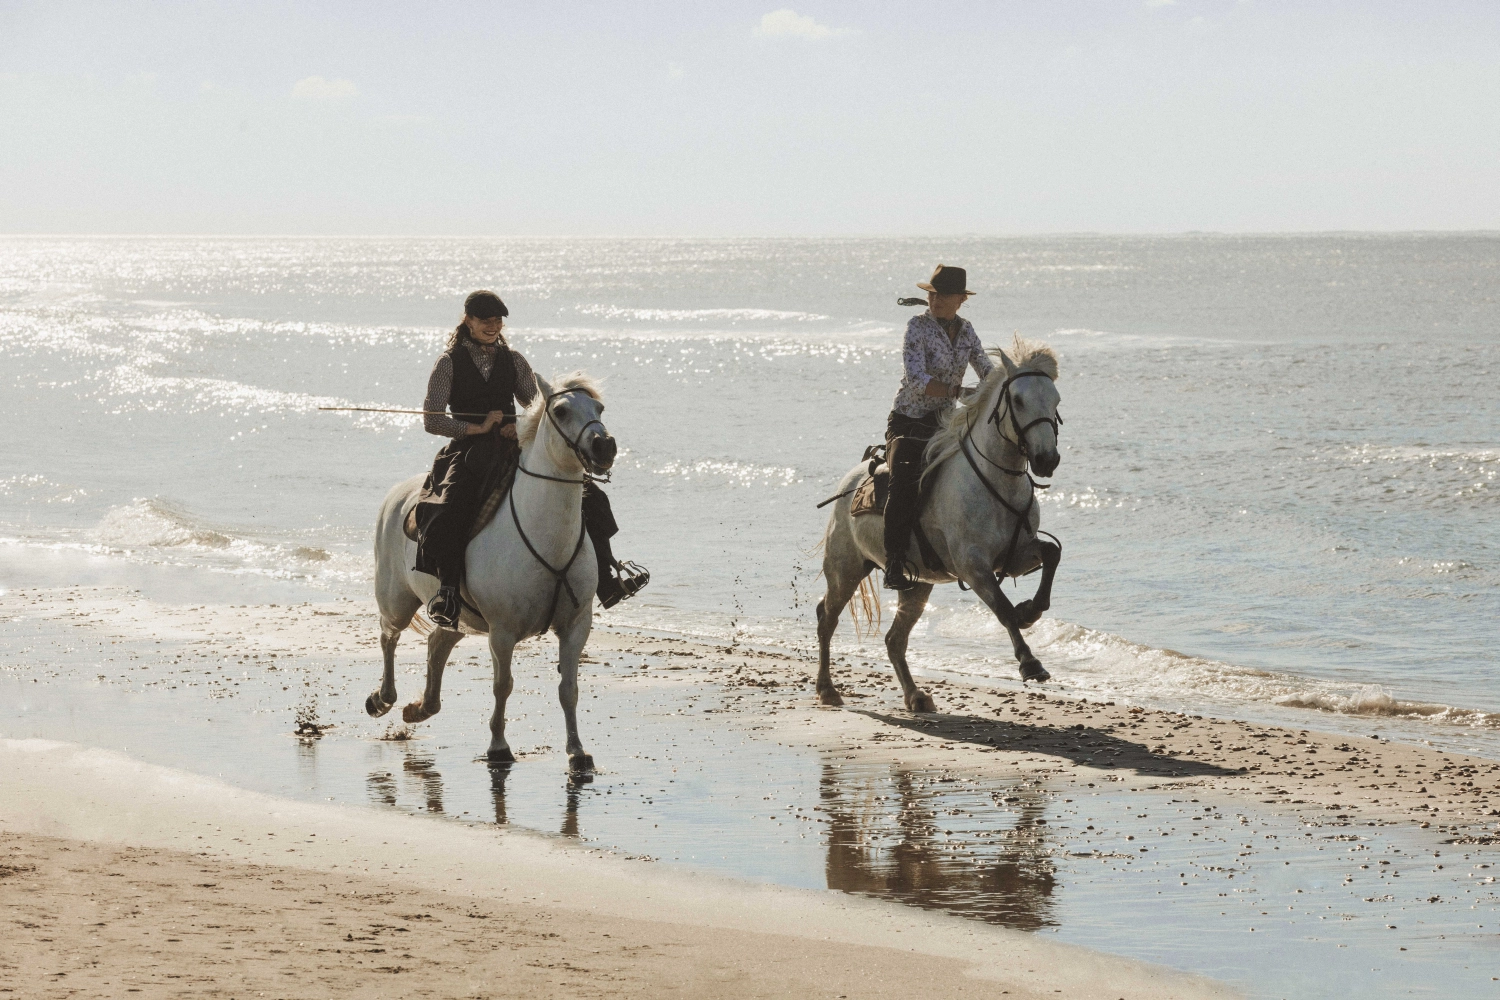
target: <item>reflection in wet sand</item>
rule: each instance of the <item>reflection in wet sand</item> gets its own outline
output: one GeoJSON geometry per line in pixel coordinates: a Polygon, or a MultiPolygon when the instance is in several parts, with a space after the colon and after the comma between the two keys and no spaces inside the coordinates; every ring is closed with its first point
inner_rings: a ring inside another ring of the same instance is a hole
{"type": "Polygon", "coordinates": [[[443,784],[441,774],[437,771],[435,761],[431,756],[408,754],[403,764],[403,768],[406,773],[420,780],[427,812],[443,813],[443,784]]]}
{"type": "Polygon", "coordinates": [[[1015,811],[1013,826],[978,825],[973,812],[981,809],[987,818],[1003,816],[989,796],[971,789],[947,787],[939,775],[878,766],[860,768],[824,763],[821,781],[821,807],[828,823],[826,874],[829,889],[894,899],[1018,929],[1033,930],[1053,924],[1054,866],[1045,849],[1044,799],[1040,791],[1021,785],[1009,790],[1004,803],[1015,811]]]}

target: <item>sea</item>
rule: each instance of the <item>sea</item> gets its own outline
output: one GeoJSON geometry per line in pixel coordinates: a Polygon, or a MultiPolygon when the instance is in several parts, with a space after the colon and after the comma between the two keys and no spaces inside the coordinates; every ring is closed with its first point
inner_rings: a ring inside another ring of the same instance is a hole
{"type": "MultiPolygon", "coordinates": [[[[938,262],[966,267],[974,296],[963,309],[988,347],[1005,347],[1015,335],[1051,344],[1061,360],[1062,463],[1040,500],[1043,522],[1065,545],[1050,612],[1028,635],[1058,689],[1076,696],[1418,742],[1500,758],[1500,233],[1114,236],[918,239],[0,238],[0,579],[0,587],[102,583],[134,587],[166,604],[369,600],[375,513],[389,486],[426,468],[439,444],[412,415],[320,411],[327,406],[415,408],[468,291],[490,287],[511,307],[507,338],[547,377],[580,369],[604,380],[607,424],[622,448],[609,491],[621,528],[615,551],[650,568],[652,583],[640,596],[596,617],[598,625],[795,652],[815,668],[814,607],[822,594],[819,545],[829,512],[816,506],[881,435],[900,377],[906,297],[938,262]]],[[[916,673],[1019,685],[1006,634],[971,593],[939,587],[910,644],[916,673]]],[[[845,620],[835,642],[844,663],[882,663],[883,644],[845,620]]]]}

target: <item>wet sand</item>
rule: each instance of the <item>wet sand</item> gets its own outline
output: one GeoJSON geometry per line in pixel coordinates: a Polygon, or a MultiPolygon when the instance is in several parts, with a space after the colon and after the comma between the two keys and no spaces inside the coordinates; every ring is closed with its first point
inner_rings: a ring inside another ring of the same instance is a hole
{"type": "Polygon", "coordinates": [[[430,821],[394,813],[279,800],[104,751],[34,740],[0,742],[0,898],[12,924],[0,949],[0,990],[28,997],[237,995],[266,989],[276,996],[707,996],[924,996],[1219,997],[1234,994],[1208,981],[1002,929],[870,900],[744,883],[624,862],[534,836],[430,821]]]}
{"type": "MultiPolygon", "coordinates": [[[[611,632],[603,615],[583,675],[585,737],[602,768],[594,785],[568,789],[556,830],[589,841],[633,850],[570,851],[641,876],[640,847],[692,868],[826,888],[885,901],[926,921],[961,915],[958,934],[1015,934],[1034,945],[1084,911],[1103,915],[1098,942],[1076,932],[1072,940],[1254,982],[1256,948],[1302,946],[1313,994],[1343,973],[1317,967],[1332,953],[1379,981],[1370,954],[1430,963],[1403,970],[1414,982],[1493,950],[1496,905],[1487,849],[1495,841],[1500,764],[1427,748],[1317,732],[1279,728],[1073,699],[1015,685],[981,686],[954,678],[925,680],[939,711],[922,717],[906,712],[886,664],[838,664],[844,709],[818,706],[807,660],[780,652],[611,632]],[[1148,913],[1171,947],[1143,946],[1138,925],[1148,913]],[[798,850],[820,870],[818,880],[802,879],[784,862],[798,850]],[[713,813],[696,842],[673,826],[713,813]],[[800,760],[814,764],[811,778],[782,780],[800,760]],[[717,837],[739,857],[702,856],[717,837]]],[[[358,707],[379,673],[371,610],[355,602],[250,607],[166,605],[106,589],[53,589],[0,596],[8,620],[0,669],[28,686],[92,681],[101,690],[132,690],[143,707],[174,699],[214,717],[182,737],[201,741],[246,713],[290,734],[295,714],[332,729],[300,750],[320,776],[296,794],[336,797],[343,770],[377,804],[480,821],[477,805],[463,798],[465,747],[483,747],[489,669],[481,642],[466,639],[450,668],[444,715],[412,731],[364,718],[358,707]],[[397,764],[364,764],[348,747],[403,747],[397,764]]],[[[546,679],[554,646],[538,641],[523,647],[512,740],[522,760],[511,777],[492,779],[493,822],[548,827],[526,818],[527,782],[551,768],[558,714],[546,679]]],[[[398,677],[403,701],[418,692],[422,643],[410,635],[402,647],[398,677]]],[[[286,866],[287,860],[244,850],[232,841],[215,843],[216,864],[286,866]]],[[[665,910],[618,914],[701,929],[719,917],[665,910]]],[[[180,851],[182,842],[128,837],[123,844],[180,851]]],[[[1049,982],[1012,988],[1059,989],[1087,996],[1087,984],[1049,982]]],[[[97,841],[93,827],[34,830],[97,841]]],[[[390,878],[414,853],[361,876],[390,878]]],[[[779,915],[740,930],[785,929],[779,915]]],[[[859,922],[845,912],[830,925],[842,934],[859,922]]],[[[89,742],[86,720],[62,737],[89,742]]]]}

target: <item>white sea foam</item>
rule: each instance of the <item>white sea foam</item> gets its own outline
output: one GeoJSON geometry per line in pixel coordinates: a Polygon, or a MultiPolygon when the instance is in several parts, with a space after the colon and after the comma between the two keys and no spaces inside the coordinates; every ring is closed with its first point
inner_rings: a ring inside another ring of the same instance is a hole
{"type": "Polygon", "coordinates": [[[207,524],[167,499],[141,498],[111,509],[80,538],[0,538],[6,544],[72,551],[133,562],[300,581],[320,586],[343,587],[370,579],[373,567],[363,545],[336,548],[250,534],[235,529],[207,524]]]}

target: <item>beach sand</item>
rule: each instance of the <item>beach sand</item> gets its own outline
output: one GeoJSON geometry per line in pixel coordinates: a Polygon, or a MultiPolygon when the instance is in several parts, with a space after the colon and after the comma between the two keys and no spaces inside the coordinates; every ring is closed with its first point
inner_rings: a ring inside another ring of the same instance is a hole
{"type": "Polygon", "coordinates": [[[120,996],[378,996],[828,996],[1215,997],[1235,994],[1209,981],[1008,930],[865,899],[745,883],[623,862],[535,836],[437,822],[390,812],[293,802],[243,791],[179,771],[145,765],[117,753],[43,741],[0,741],[0,900],[11,924],[0,947],[0,990],[25,997],[120,996]]]}
{"type": "MultiPolygon", "coordinates": [[[[962,907],[927,905],[860,871],[839,887],[884,899],[759,885],[640,862],[517,831],[434,821],[389,810],[326,805],[265,796],[113,752],[14,739],[0,745],[0,900],[22,912],[20,935],[0,946],[0,986],[27,996],[114,995],[128,974],[147,995],[550,995],[549,990],[600,996],[971,995],[1142,997],[1234,995],[1229,987],[1018,930],[950,915],[962,907]],[[188,988],[185,976],[214,977],[188,988]]],[[[1139,801],[1210,803],[1246,823],[1280,819],[1341,843],[1409,829],[1450,850],[1482,852],[1495,842],[1500,763],[1412,745],[1078,700],[1039,690],[926,678],[939,711],[921,717],[905,711],[888,666],[838,664],[845,709],[821,708],[812,689],[814,664],[795,654],[596,629],[582,684],[617,710],[661,709],[650,723],[678,735],[705,727],[816,754],[824,768],[885,769],[963,776],[977,787],[1045,786],[1058,802],[1111,791],[1140,792],[1139,801]]],[[[378,675],[372,609],[358,602],[249,607],[168,605],[109,588],[60,588],[4,594],[0,606],[12,623],[8,668],[30,684],[94,680],[146,692],[195,687],[218,714],[251,704],[274,714],[266,699],[308,684],[353,715],[378,675]]],[[[1110,856],[1155,863],[1167,842],[1188,856],[1208,843],[1163,822],[1154,855],[1123,826],[1110,856]]],[[[413,635],[401,649],[401,699],[417,694],[421,644],[413,635]]],[[[1352,855],[1346,879],[1386,887],[1384,861],[1352,855]]],[[[585,735],[602,764],[611,755],[597,715],[585,735]]],[[[1464,909],[1469,908],[1456,865],[1444,858],[1464,909]]],[[[465,656],[484,652],[472,638],[459,647],[465,656]]],[[[546,662],[550,647],[543,641],[528,653],[546,662]]]]}

